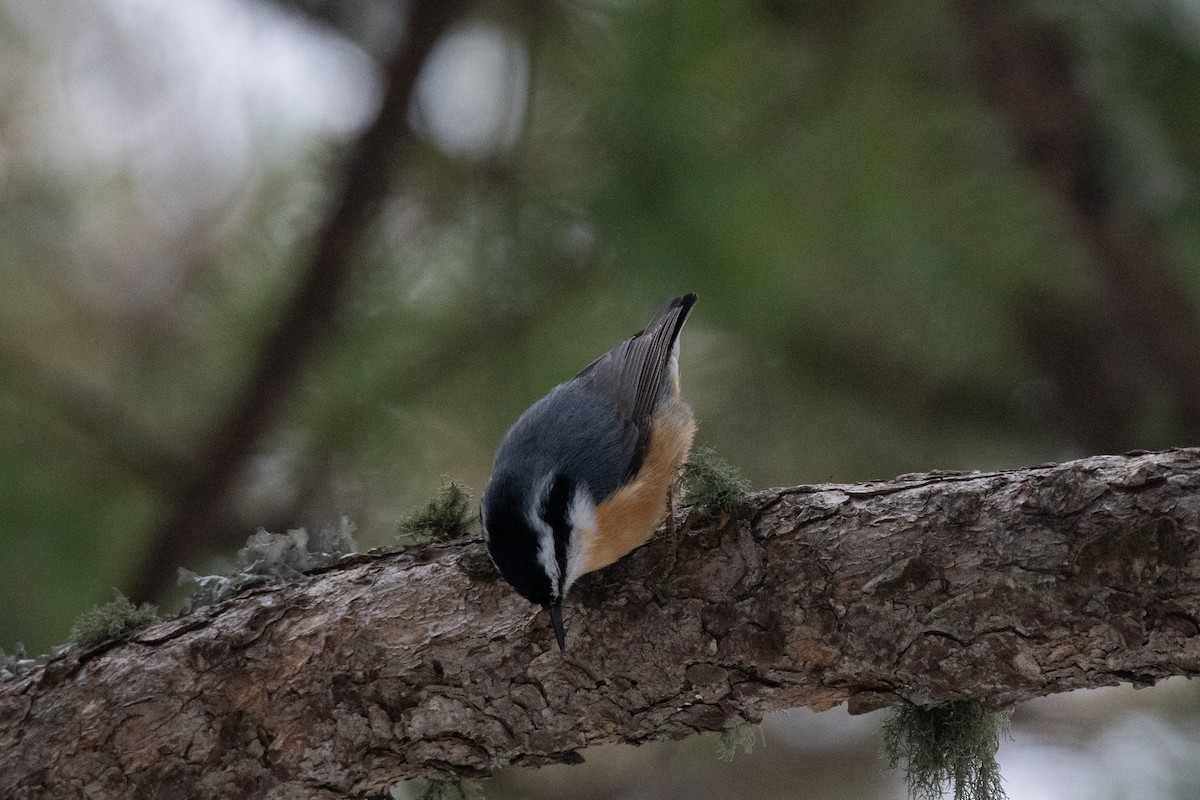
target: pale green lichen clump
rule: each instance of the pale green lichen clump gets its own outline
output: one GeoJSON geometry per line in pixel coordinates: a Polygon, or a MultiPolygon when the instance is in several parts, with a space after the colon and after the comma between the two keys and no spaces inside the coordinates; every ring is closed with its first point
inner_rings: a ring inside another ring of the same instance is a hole
{"type": "Polygon", "coordinates": [[[741,723],[722,731],[719,738],[717,755],[719,760],[726,762],[732,762],[740,752],[747,754],[751,753],[761,733],[760,726],[745,723],[741,723]]]}
{"type": "Polygon", "coordinates": [[[485,794],[480,783],[474,780],[451,780],[447,781],[437,780],[418,779],[394,784],[389,791],[389,800],[485,800],[485,794]]]}
{"type": "Polygon", "coordinates": [[[683,489],[683,500],[685,504],[714,511],[733,511],[746,504],[750,485],[736,468],[717,455],[713,448],[695,447],[683,469],[682,481],[683,489]]]}
{"type": "Polygon", "coordinates": [[[439,492],[423,508],[408,515],[400,521],[400,531],[408,539],[419,542],[431,541],[442,542],[466,538],[471,535],[475,521],[475,515],[471,509],[469,492],[456,481],[444,482],[439,492]]]}
{"type": "Polygon", "coordinates": [[[883,727],[884,750],[891,768],[903,765],[910,798],[914,800],[937,800],[952,786],[954,800],[1005,800],[999,769],[995,756],[1001,736],[1007,732],[1010,712],[990,712],[980,700],[966,700],[935,708],[926,709],[911,705],[895,708],[883,727]]]}
{"type": "Polygon", "coordinates": [[[178,571],[180,585],[190,589],[190,594],[183,601],[183,614],[223,601],[250,587],[295,580],[309,571],[330,565],[359,550],[353,535],[354,525],[344,516],[337,525],[324,525],[311,533],[305,528],[294,529],[283,534],[271,533],[261,529],[247,540],[246,545],[238,551],[236,571],[230,574],[198,575],[182,567],[178,571]]]}
{"type": "Polygon", "coordinates": [[[114,599],[87,612],[77,618],[69,634],[69,643],[85,648],[89,648],[108,640],[160,621],[157,610],[153,605],[145,603],[138,606],[131,603],[121,592],[114,592],[114,599]]]}

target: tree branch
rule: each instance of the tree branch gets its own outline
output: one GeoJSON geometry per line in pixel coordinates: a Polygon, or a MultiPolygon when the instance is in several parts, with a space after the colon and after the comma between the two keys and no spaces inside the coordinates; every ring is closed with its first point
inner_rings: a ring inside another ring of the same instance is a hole
{"type": "Polygon", "coordinates": [[[396,555],[358,557],[293,583],[251,590],[212,609],[147,628],[128,641],[62,656],[37,672],[0,685],[0,795],[8,798],[149,796],[319,798],[374,796],[396,780],[420,776],[480,776],[506,764],[569,761],[588,744],[681,737],[759,718],[765,711],[802,706],[825,709],[846,701],[854,713],[908,700],[926,705],[977,696],[998,707],[1054,692],[1200,673],[1200,449],[1112,456],[1004,472],[919,474],[867,484],[806,486],[757,492],[742,515],[688,514],[671,575],[657,576],[668,544],[660,540],[579,585],[568,603],[568,651],[558,652],[545,618],[496,578],[478,543],[427,546],[396,555]]]}

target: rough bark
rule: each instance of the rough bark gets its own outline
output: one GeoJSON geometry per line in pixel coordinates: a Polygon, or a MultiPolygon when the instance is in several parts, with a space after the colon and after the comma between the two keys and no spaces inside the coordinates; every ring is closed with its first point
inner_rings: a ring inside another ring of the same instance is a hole
{"type": "Polygon", "coordinates": [[[505,764],[569,761],[591,743],[684,737],[790,707],[871,709],[905,700],[927,704],[977,696],[998,707],[1046,694],[1128,681],[1146,685],[1166,676],[1200,674],[1200,449],[1103,457],[1006,472],[921,474],[866,484],[805,486],[756,492],[743,514],[687,517],[671,574],[659,576],[667,544],[661,539],[580,584],[568,604],[568,651],[559,653],[544,617],[497,580],[478,543],[425,546],[397,555],[361,556],[293,583],[251,590],[215,608],[144,629],[130,640],[64,656],[31,675],[0,685],[0,796],[8,798],[246,797],[303,798],[367,797],[411,776],[479,776],[505,764]]]}

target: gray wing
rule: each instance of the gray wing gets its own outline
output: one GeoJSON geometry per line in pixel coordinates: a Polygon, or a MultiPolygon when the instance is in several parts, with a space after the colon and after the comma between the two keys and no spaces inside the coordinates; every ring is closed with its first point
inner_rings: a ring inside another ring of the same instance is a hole
{"type": "Polygon", "coordinates": [[[668,390],[667,377],[671,356],[681,329],[697,297],[693,292],[667,301],[652,319],[645,329],[611,350],[583,369],[575,379],[606,397],[637,430],[637,445],[626,477],[635,474],[640,465],[649,436],[650,421],[655,408],[668,390]]]}

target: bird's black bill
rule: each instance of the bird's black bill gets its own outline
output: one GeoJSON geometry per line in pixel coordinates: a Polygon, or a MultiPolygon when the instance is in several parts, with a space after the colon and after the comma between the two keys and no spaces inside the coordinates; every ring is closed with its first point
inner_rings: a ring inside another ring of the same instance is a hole
{"type": "Polygon", "coordinates": [[[546,608],[549,613],[551,621],[560,650],[565,651],[565,631],[562,618],[562,608],[561,601],[547,605],[546,608]]]}

